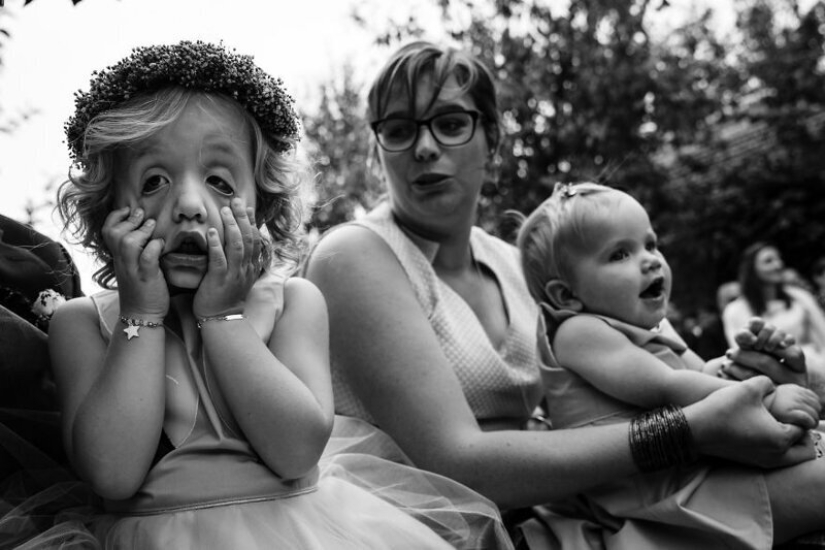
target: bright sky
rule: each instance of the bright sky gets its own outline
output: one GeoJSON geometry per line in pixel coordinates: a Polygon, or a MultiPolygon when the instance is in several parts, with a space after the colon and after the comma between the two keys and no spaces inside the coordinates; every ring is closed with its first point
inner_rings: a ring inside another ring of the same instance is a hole
{"type": "MultiPolygon", "coordinates": [[[[427,23],[424,28],[439,28],[433,0],[292,0],[84,0],[75,7],[70,0],[36,0],[23,8],[23,0],[5,0],[0,26],[12,33],[1,53],[4,67],[0,68],[0,102],[3,120],[28,111],[33,114],[10,134],[0,134],[0,202],[3,214],[24,220],[26,204],[42,204],[45,198],[53,196],[57,185],[64,180],[70,162],[63,139],[63,124],[72,112],[74,91],[87,88],[92,71],[117,63],[135,46],[199,39],[224,43],[241,53],[253,55],[259,67],[283,79],[297,101],[299,110],[312,109],[319,84],[341,75],[341,66],[350,62],[360,82],[368,82],[387,57],[387,52],[374,45],[372,35],[356,26],[348,15],[354,6],[360,6],[360,13],[380,22],[391,16],[404,20],[412,12],[427,23]]],[[[91,261],[80,249],[70,248],[83,274],[83,285],[88,294],[95,290],[91,281],[91,261]]],[[[41,210],[36,215],[37,229],[61,241],[58,220],[50,221],[50,211],[41,210]]],[[[671,0],[673,16],[712,0],[671,0]]]]}
{"type": "MultiPolygon", "coordinates": [[[[348,15],[354,5],[363,5],[365,13],[381,18],[397,12],[399,3],[374,0],[279,0],[264,2],[253,0],[86,0],[73,7],[71,0],[36,0],[23,8],[23,0],[6,0],[0,27],[12,33],[1,53],[4,67],[0,68],[0,98],[3,120],[28,111],[34,113],[10,134],[0,134],[0,189],[3,214],[23,220],[27,203],[42,204],[45,197],[53,197],[56,185],[63,181],[70,162],[63,139],[63,123],[72,113],[74,91],[87,88],[92,71],[114,64],[136,46],[198,39],[223,42],[240,53],[254,55],[257,64],[271,74],[282,77],[301,109],[312,107],[319,84],[341,75],[341,67],[346,63],[352,64],[360,81],[367,81],[383,62],[387,52],[373,45],[371,35],[357,27],[348,15]]],[[[51,212],[43,209],[36,214],[37,229],[59,240],[58,222],[50,220],[51,212]]],[[[84,288],[91,288],[91,262],[75,249],[71,251],[84,273],[84,288]]]]}

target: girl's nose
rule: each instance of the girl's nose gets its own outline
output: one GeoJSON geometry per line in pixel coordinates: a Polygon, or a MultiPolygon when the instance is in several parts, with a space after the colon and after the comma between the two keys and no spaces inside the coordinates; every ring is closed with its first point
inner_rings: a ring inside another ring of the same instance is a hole
{"type": "Polygon", "coordinates": [[[436,159],[440,154],[441,150],[438,143],[427,126],[421,125],[418,136],[414,145],[414,152],[416,160],[423,161],[428,161],[436,159]]]}
{"type": "Polygon", "coordinates": [[[203,186],[190,179],[179,182],[174,199],[175,201],[173,212],[173,217],[176,222],[187,220],[195,220],[201,222],[205,221],[207,213],[205,198],[203,194],[205,190],[203,186]]]}

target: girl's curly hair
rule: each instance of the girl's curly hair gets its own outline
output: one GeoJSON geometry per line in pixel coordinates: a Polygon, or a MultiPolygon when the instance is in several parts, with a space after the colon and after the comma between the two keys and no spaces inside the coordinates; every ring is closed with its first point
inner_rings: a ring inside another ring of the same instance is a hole
{"type": "Polygon", "coordinates": [[[284,151],[282,142],[275,143],[263,130],[255,118],[232,98],[219,94],[173,86],[136,96],[96,116],[86,125],[82,140],[83,147],[68,177],[58,190],[58,209],[64,221],[64,230],[72,234],[79,243],[90,249],[103,265],[94,274],[93,279],[104,288],[114,288],[114,268],[112,256],[103,239],[102,230],[105,219],[114,208],[115,190],[114,181],[115,157],[118,152],[150,137],[176,121],[192,101],[220,102],[230,106],[243,117],[251,130],[256,192],[256,225],[265,227],[261,262],[266,267],[271,267],[275,262],[293,267],[297,265],[301,253],[300,236],[303,224],[302,186],[309,178],[307,165],[298,159],[297,146],[284,151]]]}

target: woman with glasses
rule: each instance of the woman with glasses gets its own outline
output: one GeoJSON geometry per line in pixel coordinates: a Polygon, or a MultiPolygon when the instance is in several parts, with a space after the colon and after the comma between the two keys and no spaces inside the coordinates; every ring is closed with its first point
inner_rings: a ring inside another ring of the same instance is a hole
{"type": "MultiPolygon", "coordinates": [[[[533,512],[529,508],[578,493],[612,479],[634,475],[651,456],[658,467],[673,466],[696,454],[719,456],[762,466],[789,464],[812,458],[815,450],[797,428],[776,423],[762,405],[762,398],[773,386],[764,376],[720,391],[700,402],[675,412],[653,411],[635,420],[633,433],[628,423],[573,430],[527,430],[542,395],[536,348],[538,311],[525,286],[516,249],[475,226],[480,191],[500,142],[501,128],[494,83],[488,68],[465,52],[417,41],[398,50],[380,72],[369,93],[368,112],[374,134],[376,159],[387,187],[388,199],[362,219],[336,228],[323,237],[309,258],[305,274],[323,291],[329,308],[332,364],[338,434],[351,431],[367,437],[360,450],[387,454],[468,485],[500,506],[511,526],[533,512]],[[689,449],[677,448],[677,441],[689,441],[689,449]]],[[[517,542],[537,548],[590,548],[608,537],[637,549],[635,525],[600,527],[588,519],[559,516],[545,509],[513,534],[517,542]]],[[[778,363],[763,354],[741,351],[734,357],[758,368],[778,363]]],[[[760,533],[771,523],[755,513],[752,527],[760,533]]],[[[754,492],[733,479],[731,491],[754,492]]]]}

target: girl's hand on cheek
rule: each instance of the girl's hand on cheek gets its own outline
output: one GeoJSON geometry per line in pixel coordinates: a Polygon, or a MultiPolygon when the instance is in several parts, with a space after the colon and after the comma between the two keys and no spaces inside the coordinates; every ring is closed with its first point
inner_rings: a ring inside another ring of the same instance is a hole
{"type": "Polygon", "coordinates": [[[261,239],[260,232],[254,224],[254,212],[252,208],[245,208],[241,200],[236,198],[231,201],[230,206],[221,208],[221,216],[224,228],[224,244],[221,245],[217,230],[211,227],[207,233],[208,249],[208,269],[195,295],[193,309],[196,317],[200,318],[242,313],[246,296],[259,276],[261,271],[259,260],[261,249],[261,239]]]}
{"type": "Polygon", "coordinates": [[[105,244],[112,255],[119,293],[121,313],[126,316],[150,320],[162,320],[168,311],[169,303],[168,289],[159,263],[164,244],[163,238],[151,239],[155,226],[155,219],[144,219],[144,211],[139,208],[124,207],[110,213],[105,220],[102,231],[105,244]]]}

